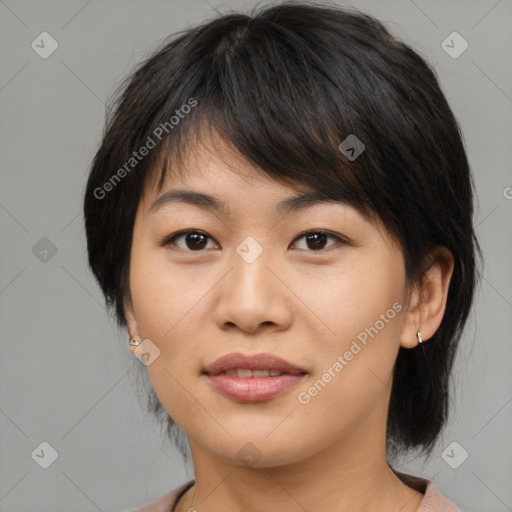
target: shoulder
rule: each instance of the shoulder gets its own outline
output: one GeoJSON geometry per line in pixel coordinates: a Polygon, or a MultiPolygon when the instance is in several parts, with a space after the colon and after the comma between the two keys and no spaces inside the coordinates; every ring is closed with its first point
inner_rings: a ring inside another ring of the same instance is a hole
{"type": "MultiPolygon", "coordinates": [[[[172,510],[181,495],[185,493],[195,482],[192,480],[138,508],[129,510],[124,512],[168,512],[172,510]]],[[[443,496],[431,482],[428,482],[420,507],[417,512],[464,512],[452,502],[443,496]]]]}
{"type": "Polygon", "coordinates": [[[135,509],[131,509],[123,512],[170,512],[177,502],[180,496],[186,492],[195,482],[192,480],[144,505],[135,509]]]}
{"type": "Polygon", "coordinates": [[[464,512],[453,503],[442,495],[431,481],[405,473],[400,472],[392,468],[392,471],[407,485],[424,495],[423,499],[417,512],[464,512]]]}
{"type": "Polygon", "coordinates": [[[452,502],[443,496],[431,482],[429,482],[426,489],[425,493],[418,512],[464,512],[452,502]]]}

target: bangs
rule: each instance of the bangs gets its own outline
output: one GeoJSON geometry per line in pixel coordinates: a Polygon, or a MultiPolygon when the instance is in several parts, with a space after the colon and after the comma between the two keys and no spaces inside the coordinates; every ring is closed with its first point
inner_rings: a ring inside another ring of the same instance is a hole
{"type": "MultiPolygon", "coordinates": [[[[217,150],[219,140],[234,153],[255,166],[271,178],[287,185],[301,185],[314,190],[323,198],[337,200],[353,207],[367,219],[373,222],[378,205],[369,192],[375,188],[367,168],[373,164],[365,151],[352,162],[339,150],[339,144],[352,133],[368,145],[369,139],[360,126],[355,134],[350,94],[343,81],[351,77],[331,76],[336,68],[325,61],[321,62],[305,41],[292,47],[286,41],[297,36],[272,23],[254,23],[243,16],[232,19],[240,25],[231,34],[221,27],[209,28],[220,32],[216,47],[203,45],[202,40],[209,41],[215,36],[202,31],[200,39],[184,50],[187,54],[184,58],[190,61],[192,54],[198,56],[193,66],[194,72],[165,81],[165,98],[143,137],[159,134],[163,125],[168,128],[148,168],[148,178],[161,189],[167,176],[183,176],[189,158],[203,147],[213,148],[222,159],[224,149],[217,150]],[[169,120],[193,100],[194,104],[176,125],[169,126],[169,120]]],[[[143,110],[151,106],[139,105],[143,110]]]]}

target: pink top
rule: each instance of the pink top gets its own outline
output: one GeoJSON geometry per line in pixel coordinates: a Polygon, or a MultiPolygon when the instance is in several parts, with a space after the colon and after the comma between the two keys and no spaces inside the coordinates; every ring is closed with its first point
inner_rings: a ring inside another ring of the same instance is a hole
{"type": "MultiPolygon", "coordinates": [[[[130,510],[125,512],[173,512],[175,506],[181,496],[194,484],[194,480],[192,480],[169,492],[155,500],[148,503],[139,508],[130,510]]],[[[421,505],[417,512],[462,512],[454,503],[443,497],[432,483],[428,482],[421,505]]]]}

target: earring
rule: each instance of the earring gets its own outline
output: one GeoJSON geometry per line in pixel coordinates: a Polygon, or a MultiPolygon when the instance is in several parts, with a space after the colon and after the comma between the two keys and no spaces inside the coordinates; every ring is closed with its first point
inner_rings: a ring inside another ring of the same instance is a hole
{"type": "Polygon", "coordinates": [[[419,330],[417,333],[417,336],[419,344],[422,344],[423,342],[422,338],[421,333],[419,330]]]}
{"type": "Polygon", "coordinates": [[[140,340],[136,340],[131,338],[129,338],[129,345],[132,346],[136,346],[140,345],[141,341],[140,340]]]}

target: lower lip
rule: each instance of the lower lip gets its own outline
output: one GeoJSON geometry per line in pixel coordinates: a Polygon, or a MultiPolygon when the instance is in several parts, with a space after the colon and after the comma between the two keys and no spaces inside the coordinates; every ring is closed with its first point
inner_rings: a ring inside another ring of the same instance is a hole
{"type": "Polygon", "coordinates": [[[289,389],[295,386],[301,381],[305,374],[296,375],[288,374],[285,374],[273,377],[256,377],[242,378],[224,375],[207,375],[208,379],[219,392],[232,399],[245,402],[250,402],[254,403],[274,398],[289,389]]]}

